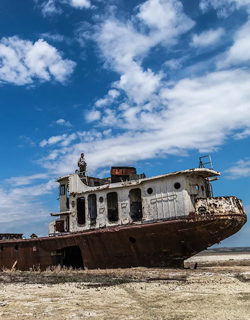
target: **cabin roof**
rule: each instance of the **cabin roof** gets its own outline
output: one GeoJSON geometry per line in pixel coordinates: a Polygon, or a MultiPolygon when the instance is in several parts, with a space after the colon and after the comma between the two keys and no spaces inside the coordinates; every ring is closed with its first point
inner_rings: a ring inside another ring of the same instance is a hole
{"type": "Polygon", "coordinates": [[[150,177],[145,179],[151,180],[157,178],[169,176],[172,176],[182,174],[190,176],[190,175],[194,175],[199,176],[205,178],[219,176],[220,174],[220,172],[211,169],[205,168],[193,168],[195,169],[190,169],[179,171],[169,173],[161,175],[150,177]]]}
{"type": "MultiPolygon", "coordinates": [[[[206,178],[218,176],[220,175],[220,172],[211,169],[205,168],[193,168],[195,169],[190,169],[179,171],[168,173],[162,175],[158,175],[141,179],[139,180],[142,181],[148,181],[162,178],[167,177],[178,175],[198,176],[204,178],[206,178]]],[[[68,175],[62,176],[57,179],[57,182],[59,182],[71,176],[78,175],[77,173],[73,173],[68,175]]],[[[116,186],[120,185],[124,185],[124,182],[120,182],[116,183],[112,183],[111,185],[116,185],[116,186]]]]}

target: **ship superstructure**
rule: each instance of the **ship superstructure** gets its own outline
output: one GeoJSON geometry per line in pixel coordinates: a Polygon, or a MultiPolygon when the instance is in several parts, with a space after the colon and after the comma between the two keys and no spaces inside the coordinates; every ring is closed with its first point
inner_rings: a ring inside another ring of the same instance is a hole
{"type": "Polygon", "coordinates": [[[219,172],[204,168],[200,168],[176,172],[163,175],[146,178],[145,175],[127,175],[128,180],[124,179],[124,172],[132,169],[123,167],[119,169],[121,172],[121,181],[113,183],[107,179],[99,179],[73,174],[59,178],[60,212],[50,214],[53,216],[58,216],[58,219],[50,223],[49,228],[49,234],[53,235],[70,232],[80,232],[88,230],[95,230],[101,228],[108,228],[134,224],[141,225],[154,221],[159,221],[173,219],[187,218],[195,212],[200,213],[206,209],[196,208],[196,200],[202,198],[210,198],[212,195],[212,189],[209,179],[219,176],[219,172]]]}

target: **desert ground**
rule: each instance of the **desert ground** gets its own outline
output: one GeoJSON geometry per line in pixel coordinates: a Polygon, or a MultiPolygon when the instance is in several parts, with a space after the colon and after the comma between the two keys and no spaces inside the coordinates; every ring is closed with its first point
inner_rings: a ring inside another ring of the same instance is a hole
{"type": "Polygon", "coordinates": [[[192,319],[235,319],[250,319],[250,254],[245,252],[240,254],[198,255],[186,261],[184,270],[176,269],[139,268],[104,270],[75,270],[56,268],[44,272],[36,271],[22,272],[17,270],[13,271],[7,270],[0,272],[0,320],[56,319],[144,319],[169,319],[173,320],[192,319]],[[193,269],[196,263],[197,268],[193,269]]]}

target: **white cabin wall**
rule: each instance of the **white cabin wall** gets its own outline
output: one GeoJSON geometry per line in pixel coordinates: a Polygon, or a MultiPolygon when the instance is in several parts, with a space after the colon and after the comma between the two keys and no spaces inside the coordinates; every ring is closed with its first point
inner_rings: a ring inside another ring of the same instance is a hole
{"type": "Polygon", "coordinates": [[[185,198],[185,206],[187,213],[188,214],[195,211],[195,200],[198,198],[206,198],[206,195],[204,178],[197,176],[185,176],[185,178],[184,182],[186,191],[185,198]]]}
{"type": "Polygon", "coordinates": [[[159,179],[155,180],[147,181],[142,184],[143,188],[142,193],[143,197],[144,211],[144,219],[148,220],[172,218],[186,215],[185,204],[186,200],[185,200],[184,179],[182,175],[177,175],[173,177],[159,179]],[[174,185],[177,182],[181,184],[180,189],[175,189],[174,185]],[[148,194],[148,189],[152,187],[153,191],[152,194],[148,194]]]}
{"type": "Polygon", "coordinates": [[[70,176],[69,177],[69,193],[82,193],[89,190],[91,188],[85,185],[81,180],[78,175],[79,174],[74,174],[70,176]]]}
{"type": "Polygon", "coordinates": [[[67,205],[67,192],[68,182],[68,178],[66,178],[61,180],[60,179],[59,190],[60,207],[60,212],[66,211],[68,210],[67,205]],[[65,192],[63,196],[60,191],[62,186],[64,185],[65,187],[65,192]]]}
{"type": "Polygon", "coordinates": [[[106,201],[106,196],[104,192],[99,192],[101,193],[97,193],[97,216],[99,227],[102,228],[106,227],[106,214],[107,210],[106,201]],[[104,198],[102,202],[100,202],[100,197],[104,198]]]}
{"type": "MultiPolygon", "coordinates": [[[[172,218],[185,215],[186,213],[184,206],[186,190],[183,191],[184,181],[182,176],[176,176],[166,179],[166,178],[144,181],[140,184],[124,187],[111,188],[103,190],[96,190],[96,192],[91,192],[85,193],[85,201],[86,225],[79,225],[77,222],[77,213],[75,207],[75,215],[73,212],[70,222],[71,230],[78,231],[88,230],[90,227],[88,213],[88,194],[95,193],[97,197],[97,214],[96,225],[92,228],[100,228],[127,224],[132,222],[130,215],[130,202],[129,193],[131,189],[140,188],[142,197],[142,206],[143,214],[142,221],[168,218],[172,218]],[[117,192],[118,196],[118,208],[119,218],[117,222],[109,222],[107,214],[107,194],[110,192],[117,192]],[[181,186],[180,190],[175,190],[174,187],[175,182],[179,182],[181,186]],[[154,189],[152,194],[148,194],[148,189],[150,188],[154,189]],[[99,201],[100,197],[103,197],[103,202],[99,201]]],[[[76,199],[81,195],[77,194],[76,199]]]]}
{"type": "MultiPolygon", "coordinates": [[[[69,209],[71,213],[70,212],[69,219],[69,230],[70,232],[75,230],[76,226],[77,214],[77,200],[76,196],[69,195],[69,209]]],[[[69,191],[70,189],[70,181],[69,183],[69,191]]]]}
{"type": "MultiPolygon", "coordinates": [[[[130,205],[129,192],[131,188],[126,188],[122,190],[118,190],[122,188],[120,188],[115,190],[118,194],[118,209],[119,217],[118,224],[125,224],[129,223],[131,219],[130,218],[129,211],[130,213],[130,205]]],[[[109,222],[106,223],[109,224],[109,222]]]]}
{"type": "Polygon", "coordinates": [[[167,198],[164,199],[165,206],[164,210],[168,216],[165,215],[165,218],[169,218],[167,217],[174,218],[186,215],[185,214],[184,195],[185,191],[184,187],[183,176],[179,175],[177,175],[168,180],[167,181],[167,198]],[[175,184],[179,184],[180,186],[178,189],[175,184]]]}
{"type": "Polygon", "coordinates": [[[167,190],[166,184],[162,181],[160,179],[160,183],[156,183],[155,185],[156,193],[156,214],[154,219],[163,219],[164,217],[164,211],[163,209],[164,205],[162,196],[163,196],[166,194],[167,190]]]}
{"type": "Polygon", "coordinates": [[[55,232],[55,220],[50,222],[49,221],[48,232],[50,234],[54,234],[55,232]]]}

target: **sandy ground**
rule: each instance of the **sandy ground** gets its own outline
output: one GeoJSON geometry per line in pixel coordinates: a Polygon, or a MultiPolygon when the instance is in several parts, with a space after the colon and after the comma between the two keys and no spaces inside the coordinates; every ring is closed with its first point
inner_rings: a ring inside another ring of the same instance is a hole
{"type": "Polygon", "coordinates": [[[212,254],[199,254],[188,259],[187,262],[187,263],[198,262],[196,263],[201,263],[205,262],[206,263],[212,262],[214,263],[231,261],[229,262],[236,262],[236,264],[241,263],[243,259],[248,261],[246,262],[250,262],[250,253],[238,253],[232,254],[228,253],[216,254],[218,253],[214,253],[212,254]]]}
{"type": "MultiPolygon", "coordinates": [[[[199,263],[197,269],[183,269],[185,270],[135,268],[131,269],[80,271],[57,270],[44,272],[14,272],[6,271],[0,273],[0,319],[18,319],[22,320],[39,319],[146,319],[170,319],[174,320],[191,319],[250,319],[250,256],[248,261],[244,256],[245,266],[231,266],[199,267],[199,263]]],[[[200,256],[191,259],[190,266],[196,261],[200,256]]],[[[230,256],[228,261],[237,259],[230,256]]]]}

